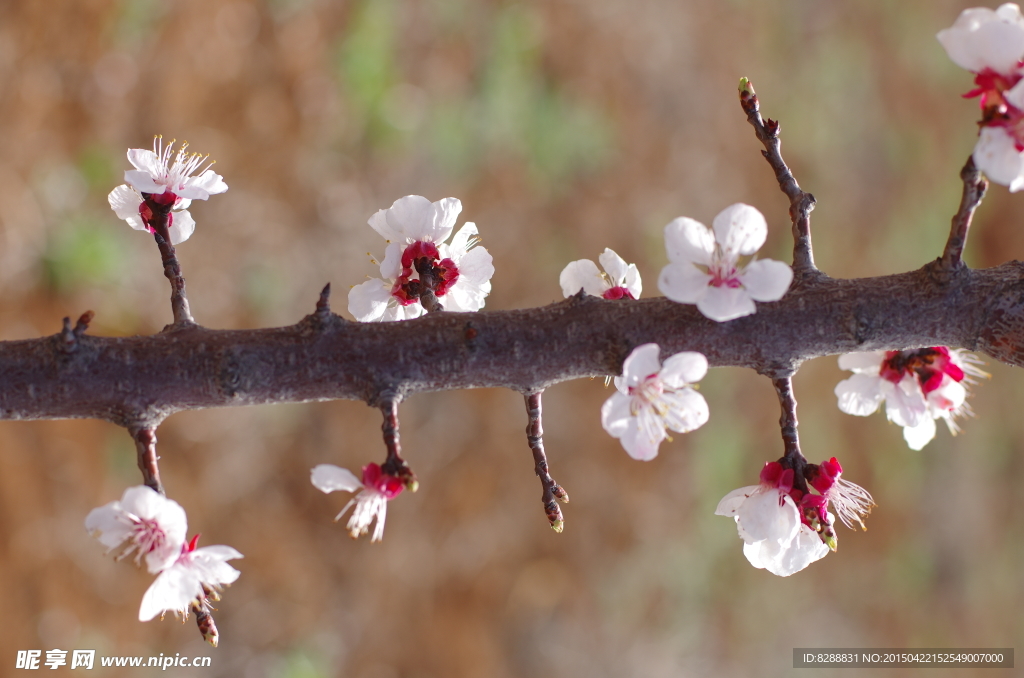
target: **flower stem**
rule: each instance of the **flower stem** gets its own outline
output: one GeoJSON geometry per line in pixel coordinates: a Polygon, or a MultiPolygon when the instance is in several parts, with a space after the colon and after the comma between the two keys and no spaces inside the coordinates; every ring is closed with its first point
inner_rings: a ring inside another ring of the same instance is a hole
{"type": "Polygon", "coordinates": [[[147,224],[154,230],[154,237],[161,254],[165,277],[169,280],[171,287],[171,302],[174,326],[194,325],[195,322],[191,314],[185,287],[185,282],[168,229],[168,221],[172,204],[160,204],[150,199],[147,194],[143,194],[147,205],[153,213],[147,224]]]}
{"type": "Polygon", "coordinates": [[[797,404],[792,387],[792,377],[773,378],[772,381],[780,401],[782,412],[780,419],[780,425],[782,437],[784,444],[784,456],[780,461],[785,468],[791,468],[794,472],[794,487],[806,493],[807,489],[805,474],[808,463],[800,449],[800,445],[798,433],[798,423],[796,411],[797,404]]]}
{"type": "Polygon", "coordinates": [[[136,444],[138,465],[143,475],[144,484],[162,495],[166,495],[160,476],[156,446],[157,440],[154,427],[143,427],[128,430],[136,444]]]}
{"type": "Polygon", "coordinates": [[[553,530],[560,533],[564,527],[564,518],[558,502],[568,503],[569,497],[565,490],[555,482],[549,473],[548,464],[543,444],[542,409],[542,391],[524,396],[529,420],[526,430],[528,443],[532,451],[535,463],[535,472],[541,481],[543,490],[542,499],[546,515],[553,530]]]}
{"type": "Polygon", "coordinates": [[[952,220],[950,233],[941,260],[941,266],[949,272],[963,267],[962,255],[973,216],[975,211],[982,201],[988,188],[988,182],[982,175],[981,171],[977,169],[971,155],[959,174],[963,183],[962,199],[958,210],[952,220]]]}
{"type": "Polygon", "coordinates": [[[415,492],[418,488],[418,482],[415,474],[401,455],[398,413],[398,400],[386,400],[380,407],[384,417],[382,427],[383,437],[387,452],[386,460],[381,466],[381,470],[386,474],[402,480],[408,490],[415,492]]]}

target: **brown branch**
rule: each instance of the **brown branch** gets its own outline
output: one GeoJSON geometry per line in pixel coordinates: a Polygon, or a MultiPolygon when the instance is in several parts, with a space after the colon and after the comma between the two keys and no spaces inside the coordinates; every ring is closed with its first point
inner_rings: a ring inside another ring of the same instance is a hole
{"type": "Polygon", "coordinates": [[[529,394],[566,380],[620,374],[623,360],[636,345],[655,341],[666,355],[690,349],[704,353],[712,366],[747,366],[774,378],[791,374],[802,361],[821,356],[868,350],[892,350],[938,345],[978,350],[1009,364],[1024,366],[1024,264],[1013,261],[992,269],[966,270],[949,282],[939,280],[939,260],[917,271],[876,278],[841,280],[824,277],[791,290],[780,302],[758,304],[755,314],[724,323],[711,322],[692,307],[660,298],[610,301],[584,295],[541,308],[470,313],[433,313],[415,320],[387,323],[358,323],[316,313],[290,327],[253,330],[213,330],[195,326],[157,335],[114,338],[80,336],[74,353],[62,352],[62,332],[41,339],[0,342],[0,419],[95,418],[134,428],[153,427],[175,411],[216,407],[337,399],[363,400],[375,407],[420,392],[498,386],[529,394]]]}
{"type": "Polygon", "coordinates": [[[569,497],[565,490],[554,481],[550,474],[545,450],[543,444],[542,409],[542,392],[536,392],[525,396],[526,407],[529,421],[526,430],[528,443],[531,449],[535,463],[535,473],[540,478],[543,490],[542,501],[550,525],[554,531],[561,533],[564,528],[564,518],[558,502],[569,503],[569,497]]]}
{"type": "Polygon", "coordinates": [[[941,260],[943,268],[949,271],[955,271],[963,266],[962,255],[973,216],[975,211],[983,199],[988,187],[988,182],[976,167],[972,156],[969,157],[960,174],[963,185],[962,199],[958,211],[952,220],[951,229],[941,260]]]}
{"type": "Polygon", "coordinates": [[[165,204],[160,204],[152,200],[148,194],[143,194],[147,205],[153,213],[147,224],[154,230],[154,238],[161,255],[164,274],[171,286],[171,302],[174,327],[194,326],[195,322],[191,314],[186,292],[184,277],[169,235],[168,224],[173,203],[165,204]]]}
{"type": "Polygon", "coordinates": [[[130,433],[136,445],[138,465],[143,476],[144,484],[159,493],[165,495],[160,476],[158,462],[159,458],[156,451],[157,440],[154,427],[144,427],[142,428],[129,428],[130,433]]]}
{"type": "Polygon", "coordinates": [[[762,152],[775,174],[781,189],[791,201],[789,211],[793,226],[794,248],[794,257],[793,270],[797,281],[819,273],[814,261],[810,229],[810,213],[815,205],[815,199],[813,195],[802,190],[781,155],[780,124],[772,119],[763,120],[759,111],[759,102],[752,85],[748,79],[742,78],[740,82],[739,94],[741,106],[746,114],[748,122],[754,127],[757,138],[762,142],[766,149],[762,152]]]}
{"type": "Polygon", "coordinates": [[[387,475],[400,479],[410,491],[415,492],[418,488],[418,480],[406,461],[401,456],[398,413],[398,399],[388,398],[379,406],[385,418],[382,427],[383,437],[387,453],[386,461],[381,466],[381,470],[387,475]]]}
{"type": "Polygon", "coordinates": [[[807,461],[800,449],[798,430],[798,421],[796,411],[797,403],[793,393],[791,377],[772,378],[781,406],[780,428],[784,446],[784,457],[782,461],[784,467],[794,470],[794,487],[805,493],[808,491],[805,475],[807,461]]]}

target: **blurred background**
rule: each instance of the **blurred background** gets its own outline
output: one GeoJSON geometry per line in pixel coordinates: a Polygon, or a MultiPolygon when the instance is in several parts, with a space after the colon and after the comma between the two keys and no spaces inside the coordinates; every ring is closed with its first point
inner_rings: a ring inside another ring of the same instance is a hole
{"type": "MultiPolygon", "coordinates": [[[[95,310],[92,333],[116,336],[153,333],[170,321],[169,292],[152,238],[129,229],[108,208],[105,195],[122,180],[128,147],[150,148],[155,133],[210,154],[231,190],[192,207],[198,231],[178,249],[197,322],[216,329],[289,325],[313,310],[319,289],[330,280],[342,315],[348,287],[378,272],[365,253],[382,256],[382,242],[365,221],[405,194],[459,198],[496,262],[488,310],[527,307],[558,301],[560,268],[610,247],[639,266],[650,296],[665,257],[661,229],[680,214],[709,223],[724,206],[743,200],[765,212],[771,232],[762,256],[789,259],[788,208],[736,101],[739,76],[752,78],[766,115],[781,120],[784,156],[819,204],[813,215],[817,264],[835,277],[877,276],[916,268],[939,255],[960,196],[959,170],[974,145],[976,102],[958,98],[972,83],[933,39],[967,4],[952,1],[574,0],[507,2],[496,0],[84,0],[72,3],[0,2],[0,341],[56,333],[62,317],[95,310]]],[[[563,535],[548,529],[524,429],[522,397],[499,389],[414,396],[400,408],[403,442],[422,489],[390,503],[384,543],[353,542],[333,519],[348,496],[320,494],[309,483],[309,468],[324,461],[354,468],[383,457],[378,413],[355,401],[180,413],[159,428],[163,479],[205,544],[230,544],[245,554],[241,577],[219,604],[220,649],[206,647],[191,621],[136,622],[139,600],[153,578],[128,562],[114,562],[82,527],[86,513],[141,482],[127,432],[95,421],[0,422],[0,584],[6,601],[0,655],[7,676],[19,649],[93,648],[103,655],[211,655],[213,668],[162,674],[271,678],[790,676],[793,647],[1007,647],[1024,638],[1024,480],[1023,373],[988,361],[992,378],[973,389],[976,416],[955,439],[944,428],[923,452],[912,452],[882,413],[863,419],[840,414],[831,390],[845,375],[832,357],[806,364],[796,378],[802,441],[812,462],[838,455],[849,479],[870,489],[878,505],[864,534],[843,529],[839,552],[786,579],[749,566],[732,522],[712,513],[728,490],[755,483],[761,464],[782,454],[776,397],[768,380],[741,369],[713,369],[700,386],[713,411],[706,427],[663,445],[656,461],[636,463],[599,426],[599,407],[611,392],[598,380],[562,384],[547,391],[545,429],[553,475],[571,493],[563,535]]],[[[979,212],[965,258],[979,268],[1024,256],[1024,198],[994,186],[979,212]]]]}

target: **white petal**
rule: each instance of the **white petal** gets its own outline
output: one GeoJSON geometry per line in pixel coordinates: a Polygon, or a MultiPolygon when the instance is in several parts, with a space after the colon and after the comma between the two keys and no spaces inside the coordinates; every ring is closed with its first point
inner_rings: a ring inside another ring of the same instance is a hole
{"type": "Polygon", "coordinates": [[[433,203],[434,213],[432,230],[434,241],[439,243],[448,239],[454,227],[456,221],[462,209],[461,201],[455,198],[449,197],[433,203]]]}
{"type": "Polygon", "coordinates": [[[348,310],[359,322],[372,322],[381,320],[388,308],[388,304],[392,298],[391,293],[391,284],[379,279],[371,279],[350,289],[348,301],[348,310]]]}
{"type": "Polygon", "coordinates": [[[824,557],[830,550],[812,529],[805,525],[801,525],[797,535],[788,546],[780,548],[777,555],[773,557],[764,558],[765,555],[774,555],[775,545],[769,542],[764,543],[768,553],[762,554],[765,569],[778,576],[789,576],[805,568],[810,564],[824,557]]]}
{"type": "Polygon", "coordinates": [[[910,448],[917,451],[921,450],[934,438],[936,431],[935,420],[928,416],[920,418],[919,423],[915,426],[904,426],[903,433],[905,440],[910,448]]]}
{"type": "Polygon", "coordinates": [[[687,217],[679,217],[668,224],[664,230],[665,244],[668,257],[672,263],[679,264],[698,263],[706,266],[712,264],[712,258],[715,252],[715,242],[713,233],[703,224],[687,217]]]}
{"type": "Polygon", "coordinates": [[[882,362],[886,359],[886,351],[871,351],[867,352],[857,352],[845,354],[839,357],[838,361],[840,369],[849,370],[854,372],[874,375],[878,375],[880,371],[882,362]]]}
{"type": "Polygon", "coordinates": [[[355,492],[363,487],[363,482],[348,470],[331,464],[319,464],[311,470],[311,482],[318,489],[325,493],[341,490],[339,491],[355,492]]]}
{"type": "Polygon", "coordinates": [[[655,343],[649,343],[635,347],[623,363],[623,378],[628,386],[635,386],[648,376],[659,373],[661,366],[659,359],[660,347],[655,343]]]}
{"type": "Polygon", "coordinates": [[[724,322],[755,313],[756,307],[746,290],[742,288],[734,288],[709,286],[705,294],[697,303],[697,308],[705,317],[718,322],[724,322]]]}
{"type": "Polygon", "coordinates": [[[798,510],[792,499],[777,489],[772,488],[752,494],[736,511],[737,528],[741,538],[748,542],[769,540],[787,543],[795,537],[801,523],[798,510]]]}
{"type": "Polygon", "coordinates": [[[753,567],[760,569],[765,569],[765,562],[769,559],[765,557],[768,553],[762,553],[763,547],[767,542],[763,541],[749,543],[744,541],[743,553],[753,567]]]}
{"type": "Polygon", "coordinates": [[[713,222],[713,228],[717,242],[721,245],[724,257],[734,260],[738,256],[748,256],[754,254],[764,244],[767,234],[767,224],[763,215],[754,207],[741,203],[737,203],[728,207],[716,216],[713,222]]]}
{"type": "Polygon", "coordinates": [[[202,592],[201,582],[195,573],[184,567],[175,564],[161,573],[147,590],[142,599],[139,614],[139,620],[145,622],[166,611],[182,611],[188,609],[192,601],[196,599],[202,592]]]}
{"type": "Polygon", "coordinates": [[[630,266],[615,252],[607,247],[599,257],[599,261],[602,267],[611,279],[614,286],[622,286],[630,266]]]}
{"type": "Polygon", "coordinates": [[[886,413],[889,420],[900,426],[917,426],[922,419],[929,418],[926,400],[915,377],[910,375],[905,375],[899,384],[893,385],[885,379],[881,381],[882,392],[886,399],[886,413]]]}
{"type": "Polygon", "coordinates": [[[784,296],[792,281],[793,271],[787,264],[769,259],[761,259],[750,263],[739,276],[741,283],[753,300],[761,302],[771,302],[779,300],[784,296]]]}
{"type": "Polygon", "coordinates": [[[242,554],[232,547],[221,545],[214,545],[196,549],[190,556],[192,568],[203,584],[218,586],[230,584],[237,580],[240,575],[239,571],[226,563],[227,560],[244,558],[242,554]]]}
{"type": "Polygon", "coordinates": [[[175,193],[183,198],[207,200],[210,195],[223,193],[228,190],[228,186],[223,180],[222,176],[217,174],[211,169],[207,169],[202,174],[187,181],[184,187],[175,193]]]}
{"type": "Polygon", "coordinates": [[[135,230],[146,230],[139,217],[139,208],[143,201],[141,195],[136,191],[127,185],[123,184],[112,190],[108,196],[108,202],[119,219],[128,220],[134,218],[140,226],[135,230]]]}
{"type": "Polygon", "coordinates": [[[472,222],[466,222],[460,230],[456,232],[449,246],[449,255],[457,265],[463,256],[470,250],[471,244],[470,240],[475,240],[479,233],[476,225],[472,222]]]}
{"type": "Polygon", "coordinates": [[[881,389],[882,378],[865,374],[854,374],[853,376],[841,382],[835,387],[834,392],[838,399],[838,408],[845,413],[857,416],[868,416],[876,411],[884,398],[881,389]]]}
{"type": "Polygon", "coordinates": [[[388,223],[387,216],[388,209],[381,209],[370,217],[367,223],[387,241],[404,246],[405,240],[403,233],[395,229],[388,223]]]}
{"type": "Polygon", "coordinates": [[[1009,186],[1011,191],[1019,190],[1024,184],[1024,159],[1016,147],[1013,137],[1003,127],[982,127],[973,154],[976,165],[992,181],[999,184],[1009,186]]]}
{"type": "Polygon", "coordinates": [[[601,420],[603,428],[613,437],[620,438],[631,424],[632,415],[631,410],[631,397],[620,392],[616,392],[606,400],[601,409],[601,420]]]}
{"type": "Polygon", "coordinates": [[[559,281],[564,297],[571,297],[583,289],[586,294],[600,297],[609,288],[596,264],[592,260],[582,259],[569,263],[560,274],[559,281]]]}
{"type": "Polygon", "coordinates": [[[642,461],[649,461],[657,457],[660,442],[666,438],[664,423],[648,406],[640,409],[636,416],[631,418],[630,424],[626,429],[620,439],[625,450],[632,458],[642,461]]]}
{"type": "Polygon", "coordinates": [[[623,285],[634,299],[639,299],[642,292],[642,281],[636,264],[630,264],[627,270],[623,285]]]}
{"type": "Polygon", "coordinates": [[[162,176],[166,172],[166,168],[164,164],[156,153],[147,149],[129,149],[127,153],[127,159],[137,170],[142,171],[154,177],[162,176]]]}
{"type": "Polygon", "coordinates": [[[678,388],[686,384],[692,384],[698,382],[706,375],[708,368],[708,362],[703,353],[688,351],[675,354],[665,360],[659,375],[665,385],[671,388],[678,388]]]}
{"type": "Polygon", "coordinates": [[[402,242],[411,242],[421,240],[440,242],[434,238],[435,232],[435,209],[433,204],[425,198],[421,196],[410,195],[396,200],[391,207],[386,211],[385,216],[390,229],[401,236],[392,240],[402,242]]]}
{"type": "Polygon", "coordinates": [[[662,416],[665,426],[669,429],[681,433],[687,433],[703,426],[709,420],[709,407],[703,396],[691,388],[687,387],[674,392],[663,394],[661,401],[670,407],[662,416]]]}
{"type": "Polygon", "coordinates": [[[139,170],[129,170],[124,173],[124,181],[142,193],[155,194],[159,195],[165,192],[167,186],[157,183],[151,175],[147,172],[139,170]]]}
{"type": "Polygon", "coordinates": [[[929,393],[927,399],[931,415],[935,417],[941,416],[961,407],[966,399],[967,392],[963,385],[945,374],[941,386],[929,393]]]}
{"type": "Polygon", "coordinates": [[[195,229],[196,223],[187,210],[173,212],[169,215],[171,219],[171,225],[168,230],[172,245],[177,245],[187,240],[193,233],[195,229]]]}
{"type": "Polygon", "coordinates": [[[1024,109],[1024,80],[1021,80],[1011,88],[1003,92],[1003,95],[1007,102],[1019,109],[1024,109]]]}
{"type": "Polygon", "coordinates": [[[697,304],[707,293],[712,276],[700,270],[690,263],[671,263],[663,268],[658,279],[658,288],[666,297],[678,303],[697,304]]]}
{"type": "Polygon", "coordinates": [[[1013,74],[1018,61],[1024,52],[1024,22],[1016,5],[1008,3],[1003,5],[995,12],[987,8],[975,8],[964,10],[951,28],[940,31],[937,37],[951,59],[959,66],[976,73],[989,68],[1005,75],[1013,74]]]}
{"type": "Polygon", "coordinates": [[[747,498],[760,489],[759,485],[745,487],[739,488],[728,493],[719,503],[715,511],[715,515],[734,517],[737,510],[747,498]]]}
{"type": "Polygon", "coordinates": [[[406,244],[392,241],[387,246],[385,250],[385,256],[380,265],[380,269],[381,275],[384,280],[395,280],[401,276],[402,270],[401,260],[406,244]]]}

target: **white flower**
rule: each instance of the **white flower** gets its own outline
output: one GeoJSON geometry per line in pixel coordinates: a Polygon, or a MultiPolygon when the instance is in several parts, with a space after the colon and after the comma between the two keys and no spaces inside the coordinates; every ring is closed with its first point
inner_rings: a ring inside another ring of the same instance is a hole
{"type": "Polygon", "coordinates": [[[468,222],[455,234],[450,244],[443,242],[451,236],[462,203],[453,197],[432,203],[420,196],[407,196],[396,201],[391,208],[380,210],[370,218],[368,224],[388,241],[384,259],[380,266],[382,279],[371,279],[352,288],[349,295],[349,310],[357,320],[364,322],[412,319],[426,313],[419,300],[422,284],[417,266],[430,265],[435,279],[434,293],[447,311],[479,311],[491,289],[490,279],[494,272],[492,257],[484,247],[476,247],[478,231],[474,223],[468,222]]]}
{"type": "Polygon", "coordinates": [[[240,575],[239,571],[227,564],[227,560],[243,558],[242,554],[233,548],[221,545],[196,548],[198,538],[197,534],[189,543],[182,546],[179,556],[170,566],[163,570],[143,596],[139,614],[139,621],[149,621],[158,615],[170,611],[186,617],[193,604],[203,605],[209,595],[220,587],[234,582],[240,575]]]}
{"type": "Polygon", "coordinates": [[[667,437],[666,428],[683,433],[691,431],[705,424],[709,417],[708,405],[704,398],[688,385],[703,379],[709,367],[705,356],[696,352],[682,352],[669,357],[662,365],[659,361],[660,348],[657,344],[651,343],[636,347],[623,363],[623,376],[614,378],[617,391],[604,404],[601,411],[602,425],[611,436],[618,438],[629,455],[637,460],[649,460],[657,456],[661,441],[667,437]]]}
{"type": "Polygon", "coordinates": [[[904,351],[877,351],[846,354],[839,358],[839,368],[853,371],[854,375],[838,384],[835,389],[839,408],[850,415],[867,416],[875,412],[881,403],[885,401],[887,418],[904,429],[904,438],[911,449],[920,450],[935,436],[935,419],[944,419],[954,436],[959,430],[954,418],[971,413],[965,401],[967,393],[964,383],[974,383],[970,377],[989,376],[975,365],[980,362],[968,352],[942,347],[931,347],[904,351]]]}
{"type": "Polygon", "coordinates": [[[814,530],[802,523],[799,510],[789,493],[792,489],[793,470],[783,468],[778,462],[769,462],[762,471],[760,485],[740,488],[729,493],[720,501],[715,514],[734,518],[740,538],[744,541],[743,553],[753,566],[780,576],[789,576],[828,554],[829,549],[814,530]]]}
{"type": "Polygon", "coordinates": [[[936,36],[951,59],[958,65],[974,73],[976,87],[964,96],[979,97],[983,115],[979,137],[973,155],[974,163],[990,180],[1009,187],[1011,192],[1024,188],[1024,88],[1022,61],[1024,54],[1024,19],[1017,4],[1007,3],[997,9],[975,8],[964,10],[951,28],[940,31],[936,36]]]}
{"type": "Polygon", "coordinates": [[[665,242],[670,264],[663,268],[658,281],[659,288],[668,298],[680,303],[695,304],[702,314],[715,321],[722,322],[756,313],[754,301],[767,302],[780,300],[788,289],[793,277],[792,269],[784,263],[768,259],[751,261],[745,267],[737,265],[739,257],[754,255],[766,241],[767,223],[758,210],[748,205],[737,203],[726,208],[713,221],[713,232],[701,223],[686,217],[677,218],[665,227],[665,242]]]}
{"type": "Polygon", "coordinates": [[[571,297],[583,289],[586,294],[611,299],[626,297],[636,300],[641,296],[642,284],[639,272],[635,264],[628,264],[609,247],[598,257],[604,272],[600,271],[592,260],[584,259],[570,262],[560,274],[559,282],[565,297],[571,297]]]}
{"type": "Polygon", "coordinates": [[[85,527],[90,533],[99,532],[98,540],[111,551],[124,546],[118,558],[123,558],[134,552],[136,565],[141,565],[141,559],[145,557],[148,571],[155,574],[175,561],[181,552],[187,529],[186,513],[178,503],[163,496],[145,485],[127,488],[120,500],[92,510],[85,519],[85,527]]]}
{"type": "Polygon", "coordinates": [[[187,143],[182,146],[172,158],[173,142],[164,148],[162,144],[162,137],[158,136],[154,140],[154,150],[132,149],[128,150],[128,159],[136,169],[126,171],[124,177],[127,184],[116,187],[108,196],[108,202],[119,218],[125,220],[133,229],[153,232],[149,225],[153,212],[145,202],[142,194],[150,195],[160,205],[173,204],[168,218],[168,230],[173,246],[188,239],[195,230],[195,222],[187,210],[193,199],[207,200],[210,195],[225,192],[228,188],[221,177],[208,167],[198,176],[192,176],[209,157],[186,153],[187,143]]]}
{"type": "Polygon", "coordinates": [[[401,480],[393,476],[383,473],[379,465],[372,463],[363,468],[363,479],[359,479],[346,469],[328,464],[320,464],[311,470],[311,483],[325,494],[338,490],[357,493],[336,517],[337,522],[354,504],[355,508],[347,524],[351,538],[355,538],[368,532],[370,525],[376,517],[376,523],[371,542],[377,542],[382,540],[386,516],[387,503],[403,491],[404,485],[401,480]]]}

